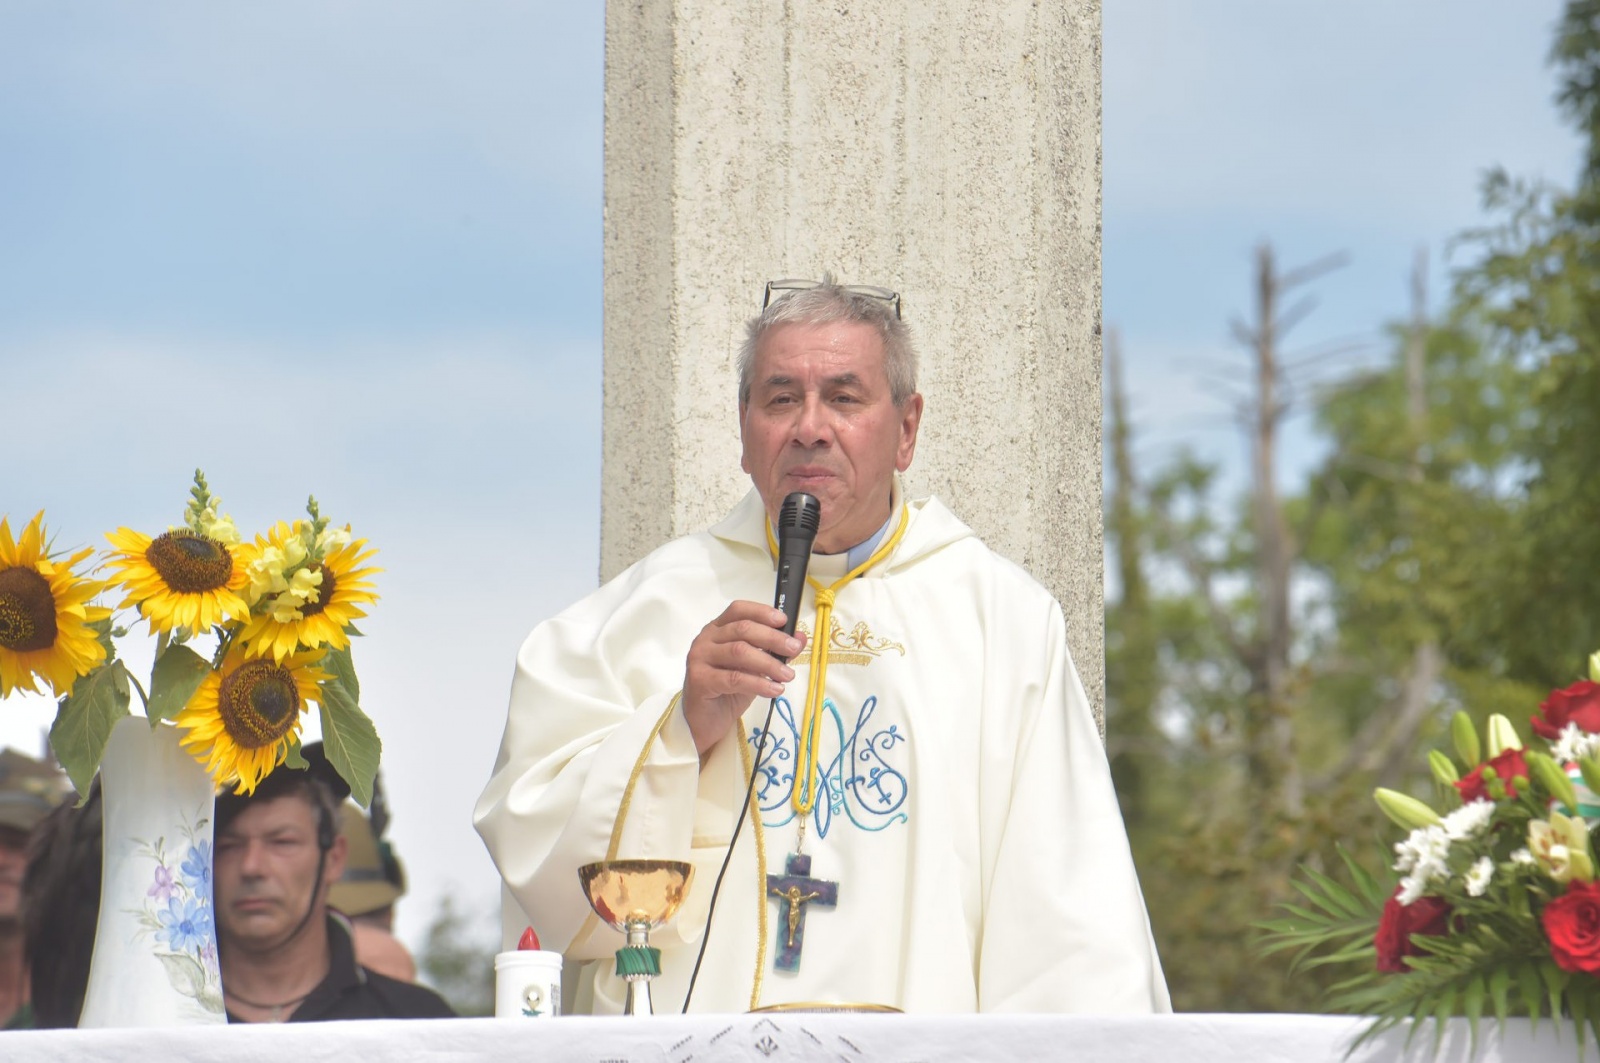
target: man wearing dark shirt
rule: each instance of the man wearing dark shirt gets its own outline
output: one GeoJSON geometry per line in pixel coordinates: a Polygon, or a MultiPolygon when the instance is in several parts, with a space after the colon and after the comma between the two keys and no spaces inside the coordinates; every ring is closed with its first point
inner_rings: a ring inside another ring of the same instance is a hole
{"type": "Polygon", "coordinates": [[[30,1001],[30,975],[24,947],[27,927],[23,909],[23,887],[30,833],[64,795],[63,776],[50,765],[23,755],[12,749],[0,750],[0,1028],[32,1026],[33,1016],[30,1001]]]}
{"type": "Polygon", "coordinates": [[[327,910],[327,892],[343,871],[347,840],[337,832],[337,808],[350,791],[323,758],[319,743],[303,750],[311,770],[276,769],[249,798],[227,793],[216,802],[214,889],[220,967],[230,1022],[325,1021],[347,1019],[448,1017],[454,1014],[447,1003],[431,990],[380,975],[356,963],[348,925],[327,910]]]}

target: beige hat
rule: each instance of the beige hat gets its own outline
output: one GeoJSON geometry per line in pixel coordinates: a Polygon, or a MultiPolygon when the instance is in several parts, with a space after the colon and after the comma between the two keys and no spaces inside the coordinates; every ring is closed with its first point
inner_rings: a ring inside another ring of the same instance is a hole
{"type": "Polygon", "coordinates": [[[27,756],[11,748],[0,750],[0,826],[28,832],[70,792],[65,776],[52,765],[27,756]]]}
{"type": "Polygon", "coordinates": [[[331,887],[328,904],[348,916],[359,916],[391,906],[406,892],[403,868],[386,843],[380,843],[366,814],[352,802],[347,801],[340,810],[341,833],[346,837],[348,846],[345,869],[340,879],[331,887]]]}

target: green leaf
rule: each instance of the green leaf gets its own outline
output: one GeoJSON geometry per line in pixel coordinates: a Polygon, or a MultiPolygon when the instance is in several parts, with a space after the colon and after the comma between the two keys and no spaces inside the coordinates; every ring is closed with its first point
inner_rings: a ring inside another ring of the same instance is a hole
{"type": "Polygon", "coordinates": [[[1371,967],[1339,982],[1329,987],[1329,993],[1334,994],[1349,991],[1354,991],[1357,987],[1364,986],[1384,978],[1389,977],[1371,967]]]}
{"type": "Polygon", "coordinates": [[[1439,1000],[1433,1011],[1434,1030],[1433,1049],[1434,1058],[1437,1058],[1441,1049],[1448,1022],[1454,1010],[1455,1000],[1454,991],[1446,990],[1439,1000]]]}
{"type": "Polygon", "coordinates": [[[303,757],[301,743],[297,736],[291,736],[283,766],[290,769],[299,770],[305,770],[309,768],[309,764],[303,757]]]}
{"type": "Polygon", "coordinates": [[[78,680],[71,695],[61,700],[50,734],[51,746],[60,765],[66,772],[80,795],[86,796],[103,757],[113,726],[128,714],[131,697],[127,673],[121,660],[114,660],[95,669],[78,680]]]}
{"type": "MultiPolygon", "coordinates": [[[[1278,907],[1296,916],[1301,921],[1302,931],[1309,931],[1315,929],[1322,929],[1330,925],[1330,914],[1323,912],[1318,912],[1300,905],[1287,902],[1281,902],[1278,907]]],[[[1297,888],[1303,889],[1299,883],[1291,883],[1297,888]]]]}
{"type": "Polygon", "coordinates": [[[97,640],[105,649],[105,663],[109,663],[117,658],[114,636],[123,632],[113,628],[111,617],[106,617],[100,620],[88,622],[87,626],[95,632],[97,640]]]}
{"type": "Polygon", "coordinates": [[[1542,961],[1537,965],[1547,991],[1550,1013],[1559,1031],[1564,986],[1566,980],[1562,971],[1551,961],[1542,961]]]}
{"type": "Polygon", "coordinates": [[[1600,757],[1591,755],[1580,759],[1579,764],[1581,774],[1586,784],[1591,790],[1600,785],[1600,757]]]}
{"type": "Polygon", "coordinates": [[[1381,907],[1389,892],[1383,888],[1372,874],[1365,870],[1342,846],[1337,846],[1338,854],[1360,890],[1362,895],[1375,909],[1381,907]]]}
{"type": "Polygon", "coordinates": [[[1575,1028],[1577,1045],[1579,1049],[1579,1058],[1583,1058],[1587,1032],[1586,1025],[1588,1018],[1585,1007],[1586,1003],[1585,994],[1580,991],[1574,991],[1567,994],[1567,1005],[1575,1028]]]}
{"type": "Polygon", "coordinates": [[[1331,879],[1309,867],[1302,869],[1321,889],[1322,900],[1309,888],[1298,882],[1292,883],[1299,891],[1314,903],[1335,915],[1347,915],[1357,918],[1364,918],[1369,913],[1350,892],[1331,879]]]}
{"type": "Polygon", "coordinates": [[[206,979],[205,971],[194,958],[186,954],[155,953],[156,957],[163,965],[171,987],[181,995],[197,1000],[205,989],[206,979]]]}
{"type": "Polygon", "coordinates": [[[359,703],[360,689],[350,650],[346,647],[338,650],[330,649],[319,663],[322,668],[333,676],[348,692],[352,704],[359,703]]]}
{"type": "Polygon", "coordinates": [[[1499,966],[1491,972],[1489,982],[1489,991],[1497,1022],[1502,1030],[1508,1017],[1509,1009],[1508,993],[1511,975],[1507,967],[1499,966]]]}
{"type": "Polygon", "coordinates": [[[1530,1017],[1530,1032],[1536,1032],[1539,1019],[1542,1013],[1543,997],[1536,965],[1528,963],[1518,965],[1515,969],[1519,990],[1530,1017]]]}
{"type": "Polygon", "coordinates": [[[371,721],[359,708],[356,678],[348,650],[329,651],[322,664],[333,676],[321,685],[321,721],[324,749],[330,763],[351,786],[352,797],[365,809],[370,803],[381,756],[381,742],[371,721]]]}
{"type": "Polygon", "coordinates": [[[1410,1011],[1406,1037],[1403,1043],[1403,1052],[1409,1052],[1414,1038],[1424,1025],[1424,1018],[1422,1014],[1428,1003],[1428,999],[1424,997],[1418,1000],[1410,1011]]]}
{"type": "Polygon", "coordinates": [[[1481,975],[1475,975],[1467,982],[1462,995],[1462,1009],[1469,1021],[1469,1047],[1468,1058],[1476,1058],[1480,1018],[1486,992],[1485,981],[1481,975]]]}
{"type": "Polygon", "coordinates": [[[211,670],[208,662],[185,645],[170,645],[156,660],[152,670],[150,697],[146,710],[153,727],[160,721],[173,718],[183,709],[211,670]]]}

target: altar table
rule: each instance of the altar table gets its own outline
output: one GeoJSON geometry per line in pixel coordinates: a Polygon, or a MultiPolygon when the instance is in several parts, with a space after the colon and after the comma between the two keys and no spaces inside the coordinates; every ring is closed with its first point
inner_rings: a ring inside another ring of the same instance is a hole
{"type": "MultiPolygon", "coordinates": [[[[471,1061],[591,1061],[595,1063],[701,1063],[714,1060],[785,1061],[928,1061],[1036,1059],[1163,1063],[1339,1063],[1362,1021],[1344,1017],[1285,1015],[1180,1015],[1122,1018],[1042,1015],[910,1016],[783,1013],[767,1015],[662,1016],[642,1019],[578,1017],[519,1020],[472,1019],[356,1022],[190,1028],[0,1032],[0,1062],[13,1063],[464,1063],[471,1061]]],[[[1533,1034],[1524,1020],[1515,1021],[1502,1040],[1486,1021],[1475,1058],[1469,1055],[1466,1022],[1451,1022],[1440,1063],[1565,1063],[1579,1058],[1568,1026],[1559,1033],[1546,1021],[1533,1034]]],[[[1349,1058],[1355,1063],[1428,1063],[1434,1034],[1430,1023],[1406,1053],[1403,1033],[1392,1033],[1349,1058]]],[[[1587,1058],[1600,1060],[1591,1042],[1587,1058]]]]}

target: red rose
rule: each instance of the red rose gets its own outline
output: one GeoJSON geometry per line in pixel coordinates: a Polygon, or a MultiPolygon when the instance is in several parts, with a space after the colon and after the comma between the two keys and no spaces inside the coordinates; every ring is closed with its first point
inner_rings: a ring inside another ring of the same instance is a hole
{"type": "MultiPolygon", "coordinates": [[[[1487,766],[1493,767],[1498,778],[1505,784],[1507,796],[1514,797],[1518,794],[1511,780],[1519,776],[1526,778],[1529,772],[1521,749],[1509,749],[1487,761],[1487,766]]],[[[1453,784],[1461,794],[1463,803],[1491,798],[1482,777],[1485,765],[1480,765],[1453,784]]]]}
{"type": "Polygon", "coordinates": [[[1426,896],[1419,898],[1409,905],[1403,905],[1398,901],[1399,889],[1385,902],[1374,940],[1377,953],[1377,967],[1382,972],[1405,973],[1410,969],[1403,958],[1413,955],[1428,955],[1427,951],[1412,942],[1412,935],[1445,936],[1452,907],[1443,899],[1426,896]]]}
{"type": "Polygon", "coordinates": [[[1565,894],[1551,901],[1542,912],[1542,924],[1551,944],[1552,959],[1565,971],[1600,975],[1600,884],[1572,882],[1565,894]]]}
{"type": "Polygon", "coordinates": [[[1559,738],[1561,732],[1568,723],[1575,723],[1584,732],[1592,734],[1600,733],[1600,685],[1584,679],[1564,689],[1552,691],[1548,698],[1540,705],[1541,715],[1530,717],[1531,728],[1543,738],[1553,741],[1559,738]]]}

